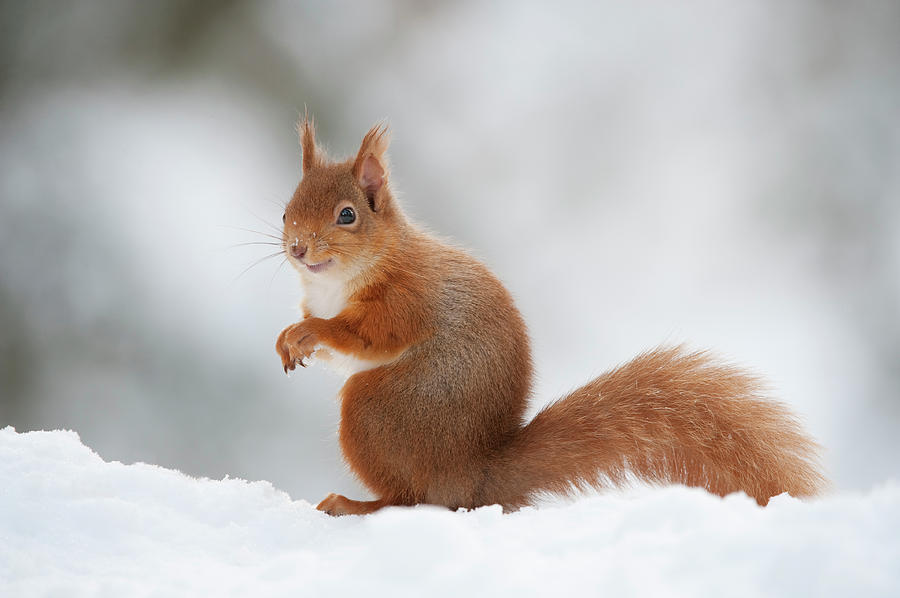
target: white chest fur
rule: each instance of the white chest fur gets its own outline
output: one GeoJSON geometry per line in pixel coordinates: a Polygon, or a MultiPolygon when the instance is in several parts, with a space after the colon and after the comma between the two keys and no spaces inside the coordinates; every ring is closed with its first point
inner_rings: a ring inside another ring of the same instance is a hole
{"type": "Polygon", "coordinates": [[[346,289],[347,284],[343,277],[322,275],[311,275],[304,277],[305,306],[312,316],[327,319],[335,317],[346,307],[348,298],[346,289]]]}

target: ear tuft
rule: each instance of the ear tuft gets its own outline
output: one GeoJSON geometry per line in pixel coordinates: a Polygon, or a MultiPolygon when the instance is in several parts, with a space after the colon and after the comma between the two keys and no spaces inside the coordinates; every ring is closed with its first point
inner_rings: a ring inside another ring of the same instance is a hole
{"type": "Polygon", "coordinates": [[[366,135],[363,140],[352,169],[353,174],[368,199],[370,207],[373,211],[378,211],[383,207],[384,199],[384,189],[388,173],[388,163],[386,153],[390,140],[386,123],[382,122],[375,125],[366,135]]]}
{"type": "Polygon", "coordinates": [[[311,168],[318,164],[319,159],[315,142],[315,129],[313,119],[309,116],[308,111],[305,110],[303,119],[298,122],[298,130],[302,153],[302,170],[305,174],[311,168]]]}

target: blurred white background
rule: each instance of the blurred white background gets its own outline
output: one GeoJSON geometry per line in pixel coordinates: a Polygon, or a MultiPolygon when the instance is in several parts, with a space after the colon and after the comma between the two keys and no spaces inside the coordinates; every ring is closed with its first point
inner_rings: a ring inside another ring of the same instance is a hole
{"type": "Polygon", "coordinates": [[[277,332],[298,318],[299,284],[294,273],[272,258],[240,273],[269,251],[267,246],[233,246],[272,234],[300,175],[295,122],[305,103],[318,120],[320,141],[336,156],[352,154],[371,123],[386,117],[392,126],[393,183],[414,219],[481,256],[512,291],[531,329],[538,376],[534,409],[638,352],[665,341],[712,349],[763,374],[826,448],[825,463],[837,489],[871,487],[900,473],[900,4],[891,1],[846,3],[749,1],[531,3],[515,2],[169,2],[5,2],[0,9],[0,423],[22,430],[72,428],[107,460],[151,462],[202,476],[268,479],[295,497],[314,501],[332,491],[363,495],[341,463],[336,437],[340,380],[321,368],[284,376],[273,348],[277,332]]]}

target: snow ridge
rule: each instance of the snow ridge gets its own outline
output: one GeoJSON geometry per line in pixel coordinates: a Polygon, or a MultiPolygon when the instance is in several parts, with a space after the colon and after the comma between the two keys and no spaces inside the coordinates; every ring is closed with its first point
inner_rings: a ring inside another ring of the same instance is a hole
{"type": "Polygon", "coordinates": [[[0,430],[0,595],[7,596],[335,596],[563,595],[576,592],[591,595],[728,596],[900,596],[900,485],[893,481],[864,494],[840,493],[806,503],[781,495],[763,510],[745,495],[732,495],[723,500],[696,489],[677,487],[608,494],[506,515],[497,506],[456,513],[436,508],[389,509],[367,517],[328,518],[303,499],[296,501],[267,482],[199,479],[153,465],[105,462],[70,431],[18,433],[11,426],[0,430]]]}

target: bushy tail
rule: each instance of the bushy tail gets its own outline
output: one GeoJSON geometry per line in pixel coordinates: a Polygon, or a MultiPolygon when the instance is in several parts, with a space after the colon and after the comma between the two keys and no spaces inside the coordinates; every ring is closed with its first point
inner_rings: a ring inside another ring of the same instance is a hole
{"type": "Polygon", "coordinates": [[[652,350],[607,373],[543,409],[489,463],[483,492],[485,504],[498,503],[511,510],[528,504],[537,493],[568,494],[579,489],[624,484],[631,476],[650,483],[677,483],[702,487],[719,496],[742,490],[764,506],[770,497],[786,492],[799,497],[816,495],[827,483],[818,466],[818,445],[805,434],[796,419],[783,405],[762,396],[760,380],[735,367],[719,364],[704,352],[689,353],[679,347],[652,350]]]}

